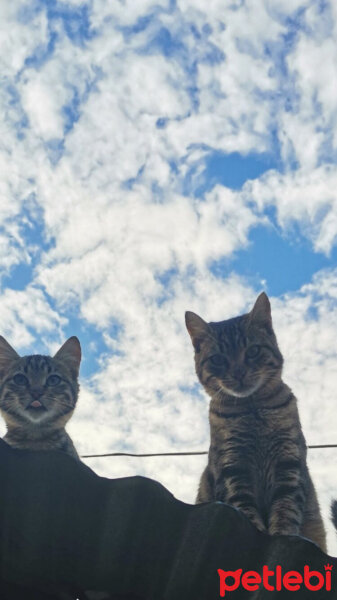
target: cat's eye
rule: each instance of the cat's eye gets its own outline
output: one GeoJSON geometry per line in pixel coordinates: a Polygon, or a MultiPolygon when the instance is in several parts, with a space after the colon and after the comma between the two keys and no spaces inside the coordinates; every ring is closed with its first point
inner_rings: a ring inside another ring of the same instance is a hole
{"type": "Polygon", "coordinates": [[[55,374],[53,374],[48,377],[46,382],[48,386],[54,386],[58,385],[61,381],[61,377],[55,374]]]}
{"type": "Polygon", "coordinates": [[[28,380],[26,376],[20,373],[16,373],[18,374],[14,375],[13,380],[15,384],[21,386],[25,386],[28,384],[28,380]]]}
{"type": "Polygon", "coordinates": [[[223,355],[219,354],[216,354],[210,357],[210,361],[214,366],[219,367],[225,366],[227,363],[226,359],[223,355]]]}
{"type": "Polygon", "coordinates": [[[256,345],[251,345],[246,351],[246,356],[249,358],[254,358],[258,356],[260,352],[260,346],[256,345]]]}

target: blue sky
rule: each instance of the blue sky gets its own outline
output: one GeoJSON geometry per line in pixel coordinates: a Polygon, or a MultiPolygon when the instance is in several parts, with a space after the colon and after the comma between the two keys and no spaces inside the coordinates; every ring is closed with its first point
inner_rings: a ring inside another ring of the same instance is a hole
{"type": "MultiPolygon", "coordinates": [[[[335,414],[337,311],[337,170],[336,105],[337,11],[333,1],[297,0],[210,2],[203,0],[147,0],[116,2],[71,0],[64,2],[15,0],[3,8],[0,100],[2,108],[0,161],[2,170],[0,214],[0,331],[20,353],[53,353],[69,335],[78,335],[82,344],[81,397],[69,430],[81,453],[208,449],[207,398],[196,381],[191,345],[184,324],[184,310],[194,310],[207,320],[221,320],[248,311],[262,288],[270,295],[276,333],[285,358],[285,379],[299,398],[302,423],[309,443],[332,442],[337,438],[337,420],[335,414]]],[[[165,461],[87,460],[91,467],[107,477],[141,474],[156,478],[186,502],[193,502],[204,457],[165,461]]],[[[310,455],[310,464],[326,518],[330,499],[336,494],[335,453],[310,455]]]]}

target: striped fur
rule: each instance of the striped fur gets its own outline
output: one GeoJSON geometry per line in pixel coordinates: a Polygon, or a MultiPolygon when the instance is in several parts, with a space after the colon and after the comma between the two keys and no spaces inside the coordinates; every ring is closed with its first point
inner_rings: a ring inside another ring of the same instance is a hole
{"type": "Polygon", "coordinates": [[[314,487],[306,463],[306,445],[300,423],[296,399],[281,377],[283,361],[272,326],[269,298],[262,292],[249,314],[217,323],[207,323],[194,313],[186,312],[186,324],[194,346],[196,371],[200,381],[211,398],[209,415],[211,439],[208,464],[202,475],[196,502],[223,501],[241,510],[259,530],[273,534],[298,534],[310,539],[326,551],[325,532],[314,487]]]}
{"type": "Polygon", "coordinates": [[[53,358],[49,356],[35,355],[20,357],[4,338],[0,335],[0,411],[6,423],[7,432],[3,440],[16,449],[43,450],[60,450],[79,460],[78,455],[71,439],[65,430],[65,426],[72,415],[77,401],[79,389],[78,376],[81,354],[80,343],[76,337],[71,337],[66,341],[53,358]]]}
{"type": "Polygon", "coordinates": [[[337,532],[337,500],[334,500],[331,505],[331,516],[332,522],[337,532]]]}

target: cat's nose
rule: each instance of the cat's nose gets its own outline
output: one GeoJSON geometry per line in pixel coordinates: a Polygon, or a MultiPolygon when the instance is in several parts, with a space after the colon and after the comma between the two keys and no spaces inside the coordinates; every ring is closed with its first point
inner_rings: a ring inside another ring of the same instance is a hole
{"type": "Polygon", "coordinates": [[[233,371],[233,374],[234,378],[240,381],[241,381],[244,379],[246,372],[244,367],[242,366],[236,366],[233,371]]]}
{"type": "Polygon", "coordinates": [[[43,394],[44,391],[43,388],[39,387],[34,387],[36,388],[31,388],[30,393],[31,391],[31,396],[35,399],[39,399],[43,394]]]}

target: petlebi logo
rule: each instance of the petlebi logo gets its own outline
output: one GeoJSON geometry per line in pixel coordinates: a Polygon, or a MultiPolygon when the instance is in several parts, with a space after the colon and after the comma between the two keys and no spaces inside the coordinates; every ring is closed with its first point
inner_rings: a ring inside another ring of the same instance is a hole
{"type": "Polygon", "coordinates": [[[254,570],[243,572],[243,568],[233,571],[218,570],[220,581],[220,597],[229,597],[230,593],[241,587],[248,591],[255,591],[262,587],[269,591],[280,591],[284,590],[295,591],[305,588],[309,591],[317,591],[323,589],[327,591],[331,591],[331,577],[332,565],[324,565],[324,573],[315,570],[311,570],[308,564],[304,566],[303,573],[298,571],[292,570],[284,572],[280,565],[276,566],[275,570],[271,570],[264,564],[262,571],[262,575],[254,570]]]}

